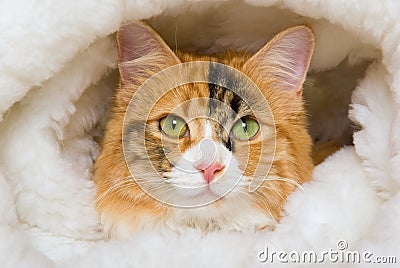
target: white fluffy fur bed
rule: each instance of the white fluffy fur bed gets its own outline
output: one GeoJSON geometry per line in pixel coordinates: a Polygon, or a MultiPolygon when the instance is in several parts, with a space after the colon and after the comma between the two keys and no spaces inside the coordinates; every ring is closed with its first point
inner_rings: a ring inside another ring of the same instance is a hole
{"type": "Polygon", "coordinates": [[[194,0],[115,1],[111,0],[57,1],[2,0],[0,4],[0,112],[3,116],[0,125],[0,267],[160,267],[207,267],[249,267],[261,265],[256,256],[264,248],[284,250],[314,250],[318,252],[336,247],[339,239],[346,240],[351,250],[367,250],[376,255],[393,255],[400,262],[400,41],[400,1],[378,0],[250,0],[246,3],[235,1],[206,3],[194,0]],[[139,233],[124,241],[103,241],[98,216],[93,207],[95,190],[90,170],[99,149],[93,138],[101,134],[101,128],[112,93],[117,84],[115,43],[113,34],[124,21],[151,17],[150,22],[170,44],[184,50],[219,51],[226,48],[255,50],[276,32],[288,26],[303,23],[310,25],[316,33],[316,48],[311,68],[311,78],[305,94],[309,102],[312,119],[311,131],[314,137],[323,140],[352,133],[347,118],[347,103],[351,101],[349,116],[360,130],[354,133],[354,145],[344,148],[316,167],[312,181],[291,196],[285,208],[285,216],[275,230],[256,233],[215,233],[205,236],[195,230],[184,230],[181,235],[174,233],[139,233]]]}

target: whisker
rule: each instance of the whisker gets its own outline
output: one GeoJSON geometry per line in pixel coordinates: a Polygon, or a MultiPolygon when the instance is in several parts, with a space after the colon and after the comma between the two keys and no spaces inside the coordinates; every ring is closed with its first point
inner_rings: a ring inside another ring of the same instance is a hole
{"type": "MultiPolygon", "coordinates": [[[[295,180],[290,178],[280,177],[274,177],[270,176],[268,177],[258,178],[254,178],[253,180],[257,180],[261,183],[260,184],[257,188],[261,188],[274,190],[278,190],[279,188],[272,188],[266,185],[263,185],[261,184],[267,181],[281,181],[289,183],[295,186],[301,190],[302,191],[304,191],[304,188],[295,180]]],[[[250,186],[252,182],[252,179],[251,181],[242,181],[237,184],[237,186],[246,187],[246,186],[250,186]]]]}
{"type": "MultiPolygon", "coordinates": [[[[102,185],[113,184],[95,200],[92,205],[93,205],[99,202],[107,195],[111,194],[111,196],[118,194],[125,188],[138,185],[146,186],[150,186],[149,189],[146,189],[147,191],[152,190],[152,191],[157,190],[157,191],[167,189],[171,186],[165,181],[158,177],[147,177],[146,179],[140,178],[132,178],[132,176],[128,176],[123,178],[118,178],[112,182],[108,181],[102,185]],[[133,180],[125,180],[131,178],[133,180]]],[[[144,176],[148,174],[142,174],[144,176]]],[[[155,174],[150,174],[153,175],[155,174]]]]}
{"type": "Polygon", "coordinates": [[[131,176],[112,178],[114,179],[108,179],[106,180],[101,184],[96,183],[97,186],[100,187],[105,186],[103,185],[111,184],[113,182],[117,182],[121,180],[127,179],[132,176],[130,175],[131,176]]]}
{"type": "Polygon", "coordinates": [[[104,192],[97,198],[96,198],[92,204],[92,206],[93,206],[101,201],[104,197],[115,189],[119,187],[125,183],[127,182],[122,180],[114,184],[104,192]]]}
{"type": "Polygon", "coordinates": [[[181,14],[180,15],[176,23],[175,28],[174,36],[175,46],[175,53],[178,53],[178,44],[177,37],[178,27],[180,22],[183,15],[183,13],[181,14]]]}
{"type": "Polygon", "coordinates": [[[263,182],[266,181],[282,181],[287,182],[294,185],[303,191],[304,191],[304,188],[295,180],[290,178],[280,177],[267,177],[265,178],[261,178],[262,183],[263,182]]]}

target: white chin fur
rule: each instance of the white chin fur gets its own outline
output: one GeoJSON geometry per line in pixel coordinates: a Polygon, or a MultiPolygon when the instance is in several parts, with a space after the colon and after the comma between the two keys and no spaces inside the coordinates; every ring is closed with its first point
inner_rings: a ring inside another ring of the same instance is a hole
{"type": "Polygon", "coordinates": [[[174,208],[173,211],[172,221],[176,223],[180,226],[194,227],[204,231],[226,230],[233,231],[237,231],[250,230],[260,228],[267,226],[273,226],[277,223],[274,218],[257,208],[251,203],[249,198],[230,198],[228,197],[218,206],[211,204],[201,207],[188,209],[182,208],[174,208]]]}
{"type": "Polygon", "coordinates": [[[257,208],[252,201],[252,197],[247,191],[242,182],[248,179],[243,176],[243,171],[240,169],[237,161],[233,155],[226,147],[219,143],[215,143],[214,149],[200,148],[201,141],[197,145],[186,151],[176,165],[168,175],[172,188],[171,190],[173,198],[171,203],[176,205],[173,209],[173,215],[170,220],[181,226],[186,226],[195,227],[204,230],[240,230],[256,228],[267,226],[272,226],[276,223],[274,218],[257,208]],[[210,154],[225,166],[223,173],[217,176],[209,186],[205,181],[201,172],[196,169],[193,163],[201,157],[205,157],[210,158],[210,154]],[[213,203],[218,200],[218,204],[213,203]]]}

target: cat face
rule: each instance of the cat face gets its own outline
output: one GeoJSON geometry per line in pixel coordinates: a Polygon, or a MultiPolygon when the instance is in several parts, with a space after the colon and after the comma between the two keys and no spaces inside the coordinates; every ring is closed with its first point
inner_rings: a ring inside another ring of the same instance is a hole
{"type": "Polygon", "coordinates": [[[97,205],[107,232],[117,236],[122,236],[136,230],[151,226],[194,226],[205,230],[224,229],[240,230],[252,226],[260,228],[270,225],[279,218],[285,199],[300,183],[309,180],[312,168],[310,153],[311,142],[305,127],[305,118],[301,96],[301,88],[309,63],[313,47],[312,31],[302,25],[282,32],[257,53],[251,57],[243,53],[227,53],[221,57],[197,56],[182,53],[174,54],[156,33],[147,24],[133,23],[122,27],[118,36],[120,51],[120,85],[113,108],[113,115],[107,126],[101,154],[95,165],[95,181],[98,188],[98,200],[97,205]],[[181,62],[203,61],[194,68],[181,67],[181,62]],[[152,80],[153,75],[167,69],[165,75],[152,80]],[[249,187],[255,182],[258,187],[251,191],[249,187]],[[216,62],[220,62],[235,68],[226,67],[216,62]]]}
{"type": "Polygon", "coordinates": [[[151,78],[157,80],[137,90],[126,113],[125,122],[124,143],[125,155],[132,174],[142,188],[158,200],[173,206],[186,207],[196,207],[211,203],[222,198],[230,198],[247,191],[256,174],[259,180],[265,179],[271,166],[275,148],[275,128],[272,114],[264,97],[259,90],[248,78],[232,68],[213,62],[198,62],[187,64],[183,67],[177,66],[168,70],[169,74],[163,74],[164,78],[151,78]],[[177,82],[181,86],[169,90],[170,86],[163,82],[170,77],[178,77],[177,82]],[[183,78],[190,80],[195,76],[197,81],[201,76],[205,82],[185,83],[183,78]],[[236,83],[229,88],[223,86],[225,80],[236,83]]]}

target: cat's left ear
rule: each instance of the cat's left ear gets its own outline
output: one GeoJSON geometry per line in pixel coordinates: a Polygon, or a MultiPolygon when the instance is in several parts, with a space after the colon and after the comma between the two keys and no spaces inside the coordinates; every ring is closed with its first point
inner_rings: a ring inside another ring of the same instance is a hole
{"type": "Polygon", "coordinates": [[[147,23],[140,21],[134,21],[121,27],[117,33],[117,38],[119,53],[119,69],[122,82],[129,81],[140,75],[142,75],[150,70],[159,71],[170,66],[181,63],[179,59],[163,40],[147,23]]]}
{"type": "Polygon", "coordinates": [[[311,59],[314,47],[314,37],[311,29],[306,26],[295,26],[282,32],[277,35],[245,63],[244,69],[258,77],[262,77],[266,79],[270,82],[270,86],[274,89],[278,89],[289,90],[301,97],[302,92],[302,88],[311,59]]]}

